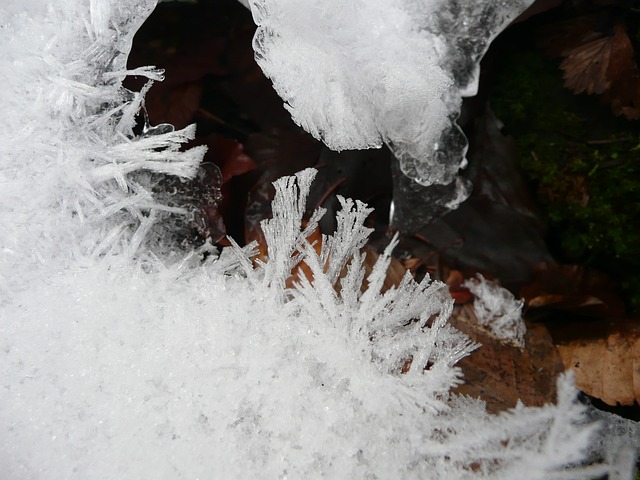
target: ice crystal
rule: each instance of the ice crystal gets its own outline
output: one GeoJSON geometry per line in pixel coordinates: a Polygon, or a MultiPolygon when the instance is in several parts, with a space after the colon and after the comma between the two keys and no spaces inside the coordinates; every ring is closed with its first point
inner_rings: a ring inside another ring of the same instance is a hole
{"type": "Polygon", "coordinates": [[[3,310],[8,320],[0,326],[2,406],[0,410],[2,466],[9,478],[23,478],[46,472],[46,478],[97,478],[189,476],[253,477],[446,478],[508,478],[515,472],[525,472],[524,478],[590,478],[606,470],[602,467],[580,466],[593,426],[583,425],[583,408],[574,403],[575,392],[566,379],[561,381],[560,403],[540,409],[519,408],[499,416],[488,415],[479,401],[449,394],[450,388],[461,381],[456,362],[473,348],[467,338],[447,323],[453,303],[444,284],[426,279],[417,284],[408,273],[397,288],[381,292],[395,239],[366,276],[360,248],[370,232],[362,225],[370,210],[363,204],[343,199],[336,235],[324,237],[320,254],[307,242],[301,214],[314,170],[276,181],[273,219],[263,222],[270,258],[253,268],[249,249],[233,246],[223,251],[219,261],[199,264],[195,255],[169,267],[148,259],[143,265],[127,257],[99,259],[89,267],[80,264],[44,279],[36,279],[3,310]],[[313,273],[313,281],[303,278],[293,290],[285,285],[293,262],[305,261],[313,273]]]}
{"type": "Polygon", "coordinates": [[[5,140],[0,145],[3,162],[0,172],[0,220],[5,227],[0,232],[0,295],[7,295],[19,285],[8,277],[12,271],[51,262],[53,258],[70,253],[58,245],[71,245],[88,255],[127,251],[132,256],[155,222],[170,212],[180,213],[180,209],[158,200],[152,192],[158,178],[167,174],[185,178],[192,176],[203,156],[205,146],[181,152],[178,146],[194,136],[195,126],[155,136],[136,136],[133,132],[138,111],[152,80],[162,80],[162,72],[154,68],[126,69],[126,61],[134,34],[156,4],[153,0],[129,2],[93,0],[89,2],[64,1],[42,2],[8,2],[0,7],[0,70],[4,73],[0,99],[3,109],[0,127],[5,140]],[[151,82],[139,94],[122,88],[122,80],[128,75],[146,76],[151,82]],[[48,224],[50,228],[42,232],[41,224],[48,224]]]}
{"type": "Polygon", "coordinates": [[[524,337],[526,333],[526,327],[522,315],[522,310],[524,303],[523,299],[516,300],[513,294],[496,282],[487,280],[479,273],[476,279],[471,279],[464,282],[463,286],[469,289],[474,296],[473,307],[479,323],[490,331],[498,338],[520,347],[524,347],[524,337]]]}

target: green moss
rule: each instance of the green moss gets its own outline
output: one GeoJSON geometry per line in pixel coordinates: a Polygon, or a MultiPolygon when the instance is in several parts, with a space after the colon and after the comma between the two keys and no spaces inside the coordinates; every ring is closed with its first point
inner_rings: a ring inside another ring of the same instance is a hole
{"type": "Polygon", "coordinates": [[[640,309],[640,139],[638,123],[614,117],[605,105],[601,105],[598,99],[585,95],[575,95],[563,87],[562,75],[557,62],[546,57],[529,42],[532,32],[523,32],[520,37],[516,34],[500,44],[492,83],[491,104],[498,117],[504,122],[506,131],[515,137],[521,164],[548,222],[550,246],[560,261],[585,264],[607,271],[620,282],[629,305],[635,309],[640,309]]]}

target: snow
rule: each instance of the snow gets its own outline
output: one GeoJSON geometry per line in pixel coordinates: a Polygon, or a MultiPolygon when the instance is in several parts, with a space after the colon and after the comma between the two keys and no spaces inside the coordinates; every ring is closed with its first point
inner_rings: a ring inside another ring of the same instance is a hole
{"type": "MultiPolygon", "coordinates": [[[[242,478],[514,478],[594,478],[611,468],[606,464],[583,465],[596,426],[587,422],[570,377],[559,378],[559,404],[536,408],[520,407],[497,416],[488,415],[481,401],[450,394],[450,388],[462,380],[456,362],[476,347],[447,323],[453,303],[443,283],[405,279],[399,287],[381,293],[381,285],[395,239],[366,278],[359,249],[370,233],[363,223],[369,208],[344,198],[335,236],[324,237],[320,255],[308,243],[300,220],[314,170],[277,181],[274,218],[263,223],[270,258],[254,266],[250,247],[232,246],[203,260],[202,252],[179,251],[171,234],[175,217],[185,213],[170,196],[153,194],[155,184],[169,175],[188,179],[203,156],[202,148],[179,152],[176,146],[194,136],[194,128],[135,136],[131,130],[144,94],[125,91],[121,84],[133,35],[156,4],[147,0],[40,1],[3,3],[0,9],[0,69],[2,73],[0,147],[0,399],[0,470],[5,479],[242,478]],[[314,280],[286,289],[290,266],[301,259],[314,271],[314,280]],[[409,372],[399,373],[410,358],[409,372]]],[[[149,67],[136,72],[160,80],[161,73],[149,67]]],[[[319,211],[305,228],[311,229],[323,212],[319,211]]]]}

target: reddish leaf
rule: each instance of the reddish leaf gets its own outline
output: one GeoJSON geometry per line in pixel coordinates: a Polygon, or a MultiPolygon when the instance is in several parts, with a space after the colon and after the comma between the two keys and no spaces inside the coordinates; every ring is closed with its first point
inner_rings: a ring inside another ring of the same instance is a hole
{"type": "Polygon", "coordinates": [[[475,296],[466,288],[461,285],[465,280],[463,274],[458,270],[450,270],[447,278],[445,281],[456,304],[463,304],[471,302],[475,296]]]}
{"type": "Polygon", "coordinates": [[[251,171],[258,167],[255,161],[245,153],[244,146],[236,140],[226,138],[217,134],[213,134],[206,137],[206,143],[209,147],[205,161],[210,161],[216,164],[220,168],[222,177],[222,183],[225,184],[230,181],[232,177],[238,176],[251,171]]]}

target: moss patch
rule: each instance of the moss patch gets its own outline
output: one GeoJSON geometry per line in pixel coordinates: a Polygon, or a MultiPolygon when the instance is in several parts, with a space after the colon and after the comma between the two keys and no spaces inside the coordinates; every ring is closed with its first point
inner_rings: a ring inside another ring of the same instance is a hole
{"type": "Polygon", "coordinates": [[[607,272],[620,281],[624,297],[634,310],[640,309],[640,147],[640,129],[638,123],[614,117],[607,106],[601,105],[598,99],[585,95],[574,95],[563,87],[562,74],[556,61],[547,57],[533,45],[534,31],[526,26],[511,32],[498,42],[490,94],[492,108],[505,125],[506,132],[514,136],[517,142],[520,162],[548,222],[550,247],[560,262],[581,263],[607,272]]]}

